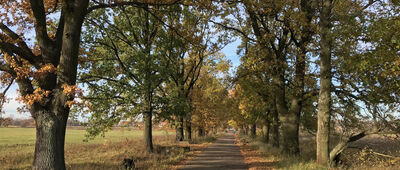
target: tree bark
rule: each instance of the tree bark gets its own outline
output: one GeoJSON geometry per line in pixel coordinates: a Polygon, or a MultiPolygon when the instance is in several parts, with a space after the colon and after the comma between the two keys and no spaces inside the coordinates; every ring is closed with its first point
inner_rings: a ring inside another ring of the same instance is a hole
{"type": "Polygon", "coordinates": [[[184,119],[183,121],[183,116],[179,115],[178,117],[177,115],[176,126],[176,141],[183,141],[184,139],[184,134],[183,123],[184,119]]]}
{"type": "Polygon", "coordinates": [[[270,124],[271,124],[269,120],[266,120],[265,124],[263,126],[263,138],[265,139],[263,139],[265,143],[269,143],[270,127],[271,127],[270,124]]]}
{"type": "Polygon", "coordinates": [[[239,133],[241,136],[246,135],[245,133],[244,126],[241,126],[239,129],[239,133]]]}
{"type": "Polygon", "coordinates": [[[301,52],[296,56],[295,75],[295,82],[294,94],[290,104],[290,108],[287,107],[285,87],[286,87],[284,73],[285,75],[285,70],[283,65],[286,61],[285,62],[286,57],[280,56],[281,54],[277,53],[277,62],[275,74],[273,76],[274,92],[276,108],[278,112],[280,119],[282,130],[282,153],[290,155],[299,155],[300,151],[299,146],[299,119],[302,106],[302,100],[304,89],[304,81],[305,61],[304,56],[301,52]]]}
{"type": "MultiPolygon", "coordinates": [[[[278,148],[279,148],[280,144],[280,140],[279,127],[280,126],[279,123],[279,116],[277,111],[274,107],[273,116],[272,114],[273,118],[272,127],[273,125],[272,132],[272,146],[278,148]]],[[[274,105],[275,108],[276,106],[274,105]]]]}
{"type": "Polygon", "coordinates": [[[201,127],[199,127],[198,130],[198,136],[200,137],[204,136],[204,129],[201,127]]]}
{"type": "Polygon", "coordinates": [[[52,169],[56,170],[61,169],[65,169],[64,150],[65,137],[66,127],[66,122],[68,118],[69,109],[61,109],[62,112],[55,113],[46,108],[42,108],[34,111],[37,116],[35,117],[36,127],[36,140],[34,157],[33,168],[31,168],[36,170],[43,169],[52,169]]]}
{"type": "Polygon", "coordinates": [[[256,136],[256,125],[254,122],[251,126],[251,136],[250,134],[251,138],[255,138],[256,136]]]}
{"type": "Polygon", "coordinates": [[[150,109],[151,110],[147,111],[143,114],[144,124],[144,140],[145,146],[147,151],[151,153],[153,152],[152,132],[152,110],[150,109]]]}
{"type": "Polygon", "coordinates": [[[286,154],[292,155],[296,155],[299,153],[298,132],[298,122],[297,113],[293,111],[289,111],[287,107],[285,88],[285,83],[283,63],[286,62],[280,56],[277,66],[276,74],[273,75],[274,90],[276,109],[279,115],[281,125],[282,135],[282,152],[286,154]]]}
{"type": "Polygon", "coordinates": [[[281,118],[282,122],[282,128],[284,140],[283,152],[290,155],[294,155],[298,156],[300,154],[299,137],[300,114],[301,114],[304,91],[305,64],[305,59],[306,51],[303,43],[301,49],[298,53],[296,57],[295,74],[294,82],[295,86],[294,91],[294,95],[291,101],[289,111],[287,115],[282,115],[281,118]]]}
{"type": "Polygon", "coordinates": [[[186,117],[186,124],[185,128],[186,136],[185,134],[186,140],[190,141],[192,138],[192,134],[191,119],[191,114],[188,114],[186,117]]]}
{"type": "Polygon", "coordinates": [[[325,166],[329,165],[329,141],[330,129],[331,95],[331,42],[330,33],[331,25],[330,21],[331,11],[331,0],[324,0],[322,6],[320,14],[320,24],[319,22],[320,30],[320,87],[318,103],[318,127],[316,141],[317,146],[317,150],[316,154],[317,164],[325,166]]]}

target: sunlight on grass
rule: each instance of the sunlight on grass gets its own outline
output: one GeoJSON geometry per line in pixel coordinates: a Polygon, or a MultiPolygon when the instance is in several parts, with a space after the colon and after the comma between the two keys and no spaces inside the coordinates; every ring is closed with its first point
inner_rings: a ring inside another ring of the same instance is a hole
{"type": "MultiPolygon", "coordinates": [[[[118,169],[122,159],[127,158],[133,158],[137,160],[137,166],[146,169],[157,167],[165,167],[162,169],[168,169],[168,167],[180,161],[185,157],[184,154],[174,141],[174,133],[163,131],[153,131],[155,148],[163,146],[169,146],[173,149],[167,154],[163,153],[159,154],[150,154],[146,152],[143,146],[143,132],[138,130],[129,130],[125,129],[120,129],[112,130],[106,133],[104,138],[100,136],[88,142],[82,142],[85,138],[85,130],[67,129],[65,151],[66,165],[68,169],[118,169]]],[[[35,139],[35,128],[0,128],[0,169],[30,169],[33,160],[33,156],[35,139]]]]}
{"type": "MultiPolygon", "coordinates": [[[[35,144],[35,128],[0,128],[0,145],[5,145],[28,144],[35,144]]],[[[112,130],[105,133],[105,137],[99,136],[93,140],[89,140],[89,143],[101,143],[106,140],[111,141],[118,141],[122,140],[135,138],[143,136],[143,132],[139,130],[118,129],[116,130],[112,130]]],[[[85,130],[67,129],[66,134],[66,144],[73,143],[82,143],[85,138],[85,130]]],[[[153,135],[156,136],[160,135],[164,135],[167,133],[164,131],[153,131],[153,135]]],[[[173,134],[173,132],[168,132],[168,134],[173,134]]]]}

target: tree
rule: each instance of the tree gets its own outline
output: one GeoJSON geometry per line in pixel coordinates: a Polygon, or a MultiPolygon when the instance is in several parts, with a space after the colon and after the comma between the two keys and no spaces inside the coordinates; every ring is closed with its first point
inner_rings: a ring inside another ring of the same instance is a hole
{"type": "Polygon", "coordinates": [[[217,54],[217,55],[210,56],[206,60],[202,69],[198,80],[194,86],[192,92],[189,97],[190,97],[191,112],[192,118],[192,127],[198,131],[198,136],[204,136],[206,131],[212,131],[218,128],[223,128],[227,126],[228,119],[230,118],[230,112],[227,100],[226,100],[228,93],[227,89],[228,87],[227,81],[225,81],[230,66],[228,61],[226,61],[225,57],[221,55],[217,54]]]}
{"type": "MultiPolygon", "coordinates": [[[[279,115],[282,131],[283,142],[282,145],[282,151],[287,154],[295,155],[299,155],[299,144],[298,140],[300,115],[302,108],[302,104],[305,99],[304,96],[313,91],[304,92],[306,72],[308,71],[306,65],[307,55],[310,51],[310,45],[314,34],[313,18],[315,14],[310,1],[290,1],[286,2],[278,1],[244,1],[241,3],[236,3],[227,6],[234,9],[229,11],[237,19],[236,23],[228,19],[223,23],[219,25],[228,30],[235,31],[242,39],[243,43],[242,48],[246,50],[245,55],[249,55],[252,60],[251,67],[260,67],[268,76],[274,89],[272,91],[276,110],[279,115]],[[290,59],[295,56],[293,66],[296,70],[289,70],[290,59]],[[293,80],[289,83],[284,83],[289,79],[293,80]],[[246,16],[240,12],[245,11],[246,16]],[[247,51],[257,51],[251,53],[247,51]]],[[[259,93],[268,93],[260,91],[259,93]]]]}
{"type": "MultiPolygon", "coordinates": [[[[364,121],[359,111],[361,107],[356,101],[362,101],[371,106],[365,97],[365,93],[361,89],[370,88],[374,88],[366,78],[361,78],[357,76],[363,77],[363,73],[357,74],[353,74],[357,67],[357,61],[353,60],[355,56],[359,57],[369,53],[361,49],[359,45],[369,43],[368,38],[365,38],[369,30],[365,28],[372,23],[365,16],[373,17],[377,13],[370,11],[372,15],[368,15],[368,8],[374,5],[376,1],[371,0],[367,2],[359,1],[345,1],[335,2],[328,0],[320,4],[319,29],[320,40],[319,41],[320,50],[319,54],[320,62],[320,91],[318,103],[318,119],[317,144],[317,163],[321,165],[328,165],[336,162],[333,162],[349,142],[355,141],[369,134],[379,132],[381,127],[370,129],[361,125],[357,126],[355,122],[364,121]],[[329,147],[330,121],[331,117],[335,116],[334,112],[343,117],[343,121],[354,121],[350,127],[352,132],[355,128],[362,129],[360,133],[351,134],[342,136],[342,141],[331,150],[329,147]],[[336,81],[335,84],[341,84],[338,86],[333,86],[332,81],[336,81]],[[336,39],[333,39],[336,35],[340,36],[336,39]],[[368,30],[364,33],[360,30],[368,30]],[[359,30],[354,28],[359,26],[359,30]],[[331,72],[333,68],[336,72],[331,72]],[[335,107],[336,103],[340,107],[335,107]],[[335,100],[334,105],[331,103],[335,100]],[[346,80],[347,78],[351,83],[346,80]],[[352,66],[349,66],[350,62],[352,66]]],[[[374,94],[385,94],[394,92],[389,88],[393,86],[387,86],[384,82],[380,88],[385,90],[374,94]]],[[[377,114],[373,108],[368,111],[373,115],[377,114]]],[[[386,79],[387,83],[392,80],[386,79]]],[[[381,3],[384,7],[386,3],[381,3]]],[[[361,63],[365,64],[366,60],[361,63]]]]}
{"type": "MultiPolygon", "coordinates": [[[[184,141],[184,122],[186,125],[186,139],[191,140],[191,114],[189,96],[192,91],[195,84],[198,79],[205,60],[209,56],[213,55],[221,46],[212,40],[216,40],[212,36],[216,36],[214,32],[210,27],[208,21],[212,16],[213,11],[203,7],[201,2],[200,5],[194,5],[190,7],[184,6],[175,6],[174,10],[170,12],[165,21],[168,26],[167,32],[169,39],[164,40],[167,45],[165,54],[171,64],[170,67],[170,80],[167,85],[169,90],[167,93],[170,98],[171,106],[174,110],[175,121],[176,133],[176,141],[184,141]]],[[[220,43],[219,38],[216,38],[220,43]]]]}
{"type": "Polygon", "coordinates": [[[329,141],[330,129],[331,103],[331,79],[332,75],[331,70],[331,53],[332,39],[330,33],[332,25],[331,21],[332,13],[332,0],[326,0],[322,2],[321,8],[319,25],[320,29],[320,68],[320,86],[318,104],[318,127],[316,141],[317,145],[316,160],[318,164],[323,165],[327,165],[329,160],[329,141]]]}
{"type": "Polygon", "coordinates": [[[267,126],[267,134],[264,135],[266,142],[269,142],[269,133],[271,128],[270,126],[272,123],[272,146],[279,147],[279,135],[280,137],[279,128],[280,124],[279,121],[278,112],[277,112],[273,95],[272,96],[273,90],[271,80],[271,75],[269,72],[269,62],[264,62],[264,58],[258,56],[260,52],[257,45],[251,45],[250,43],[245,45],[245,55],[241,59],[242,62],[237,71],[235,80],[239,83],[242,90],[246,95],[254,96],[256,98],[261,97],[262,101],[257,100],[259,104],[264,105],[264,108],[258,106],[259,109],[255,109],[260,113],[255,113],[259,119],[264,120],[264,125],[267,126]],[[253,95],[259,96],[257,97],[253,95]]]}
{"type": "Polygon", "coordinates": [[[4,118],[0,117],[0,126],[7,127],[10,125],[11,125],[12,121],[12,119],[10,118],[4,118]]]}
{"type": "Polygon", "coordinates": [[[73,93],[75,84],[78,53],[79,47],[81,28],[88,6],[88,0],[77,1],[69,0],[58,2],[35,0],[21,2],[9,1],[3,2],[1,6],[3,19],[0,24],[1,34],[1,39],[0,44],[1,52],[0,71],[13,79],[18,84],[21,100],[25,103],[27,108],[36,122],[36,140],[33,169],[65,169],[64,156],[65,126],[69,111],[69,107],[67,102],[73,100],[73,93]],[[30,28],[34,29],[36,36],[36,44],[33,46],[28,45],[26,39],[22,34],[28,31],[30,28]],[[53,18],[45,17],[60,10],[60,15],[56,23],[53,18]],[[14,31],[9,27],[19,27],[19,32],[14,31]],[[14,8],[16,11],[9,11],[14,8]]]}
{"type": "Polygon", "coordinates": [[[339,10],[335,10],[335,15],[339,18],[338,23],[333,25],[333,36],[339,35],[341,37],[334,41],[332,53],[337,59],[331,63],[336,70],[332,77],[335,85],[332,91],[334,104],[332,108],[334,114],[332,114],[333,118],[338,117],[343,117],[343,119],[333,119],[344,129],[340,133],[341,140],[330,150],[329,157],[329,164],[334,165],[340,161],[341,152],[346,148],[349,143],[354,142],[368,135],[388,132],[393,133],[399,133],[397,127],[398,116],[393,114],[398,107],[399,101],[397,97],[399,80],[393,77],[399,69],[396,63],[399,59],[399,49],[393,37],[397,37],[399,32],[394,31],[393,27],[398,27],[398,17],[393,15],[389,10],[398,11],[395,5],[390,3],[375,3],[375,1],[370,1],[364,4],[359,4],[345,1],[334,5],[339,10]],[[376,11],[374,9],[384,8],[388,10],[376,11]],[[364,46],[368,46],[365,48],[359,48],[364,46]]]}
{"type": "Polygon", "coordinates": [[[256,92],[251,89],[251,85],[249,89],[249,84],[248,84],[242,81],[246,81],[248,82],[252,80],[248,79],[243,79],[240,83],[241,91],[242,89],[242,94],[240,100],[239,108],[241,111],[246,120],[246,124],[250,124],[251,126],[250,132],[250,137],[255,138],[256,136],[256,124],[257,120],[262,118],[263,116],[266,117],[267,109],[264,107],[269,105],[265,103],[264,102],[261,96],[259,96],[256,92]]]}
{"type": "Polygon", "coordinates": [[[152,135],[152,118],[156,110],[160,104],[160,96],[158,91],[162,83],[168,79],[167,70],[169,63],[166,58],[162,54],[166,46],[159,42],[164,38],[162,24],[158,19],[164,9],[157,6],[142,5],[139,7],[123,7],[114,9],[112,13],[107,13],[103,12],[89,16],[88,29],[85,38],[85,45],[95,47],[81,59],[88,62],[82,65],[82,72],[80,75],[80,79],[83,84],[88,86],[89,93],[85,98],[87,102],[91,103],[91,110],[88,111],[92,113],[89,123],[89,136],[93,136],[97,135],[101,132],[107,130],[122,119],[131,118],[141,114],[144,124],[144,130],[145,146],[149,152],[153,152],[152,135]]]}
{"type": "MultiPolygon", "coordinates": [[[[68,118],[71,103],[73,101],[76,89],[76,82],[79,48],[81,37],[81,30],[86,14],[97,9],[117,6],[142,4],[145,2],[131,1],[121,1],[112,2],[94,1],[89,4],[89,0],[67,0],[61,1],[45,0],[15,1],[3,0],[0,6],[2,19],[0,26],[0,47],[1,51],[0,60],[0,71],[2,72],[1,83],[4,83],[5,79],[7,83],[13,82],[6,80],[7,78],[13,80],[17,83],[22,101],[36,122],[36,139],[33,169],[65,169],[64,153],[65,133],[66,122],[68,118]],[[25,36],[31,35],[34,31],[34,38],[25,36]],[[28,43],[32,38],[35,44],[28,43]],[[11,29],[15,27],[17,31],[11,29]]],[[[160,2],[167,4],[176,3],[176,1],[160,2]]]]}

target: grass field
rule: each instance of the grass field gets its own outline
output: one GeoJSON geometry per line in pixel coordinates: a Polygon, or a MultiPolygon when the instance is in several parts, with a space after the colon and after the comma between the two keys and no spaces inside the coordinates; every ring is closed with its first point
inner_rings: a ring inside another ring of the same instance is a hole
{"type": "MultiPolygon", "coordinates": [[[[176,164],[184,159],[186,154],[178,144],[174,142],[174,133],[165,131],[153,131],[153,142],[155,146],[155,154],[148,154],[143,147],[142,131],[122,129],[113,130],[105,134],[105,138],[98,137],[88,142],[83,142],[85,133],[85,130],[67,129],[65,151],[65,156],[67,169],[119,169],[121,162],[124,158],[134,158],[137,169],[169,169],[176,164]]],[[[30,169],[33,161],[33,157],[35,137],[35,128],[0,128],[0,169],[30,169]]]]}
{"type": "MultiPolygon", "coordinates": [[[[29,144],[35,144],[35,128],[0,128],[0,145],[13,145],[20,144],[24,145],[29,144]]],[[[143,136],[143,132],[138,130],[130,130],[126,129],[119,129],[110,131],[105,133],[105,137],[98,136],[93,140],[89,140],[88,144],[89,143],[101,143],[107,141],[111,142],[125,140],[126,138],[131,139],[143,136]]],[[[82,143],[85,138],[85,130],[71,129],[67,129],[66,134],[66,144],[82,143]]],[[[170,132],[163,130],[165,131],[154,131],[153,134],[155,136],[172,134],[174,132],[170,132]]]]}

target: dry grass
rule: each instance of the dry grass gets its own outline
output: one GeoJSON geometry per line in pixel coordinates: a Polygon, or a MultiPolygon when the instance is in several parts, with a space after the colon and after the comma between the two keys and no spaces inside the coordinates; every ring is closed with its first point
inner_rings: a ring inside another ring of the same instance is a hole
{"type": "MultiPolygon", "coordinates": [[[[276,169],[299,170],[315,170],[324,169],[324,168],[317,166],[314,162],[309,152],[302,152],[302,155],[299,157],[292,157],[281,154],[279,149],[275,148],[268,144],[262,142],[262,139],[258,138],[259,139],[251,139],[247,137],[240,137],[239,142],[243,156],[244,156],[245,162],[249,167],[249,169],[259,170],[264,169],[276,169]]],[[[300,147],[304,149],[309,147],[307,143],[303,143],[300,147]]]]}
{"type": "MultiPolygon", "coordinates": [[[[155,153],[148,153],[143,146],[143,140],[141,136],[137,136],[123,139],[117,141],[113,140],[102,140],[102,142],[94,142],[86,143],[82,142],[76,143],[74,142],[65,144],[65,156],[67,169],[75,170],[90,169],[90,170],[103,169],[111,170],[116,169],[120,169],[123,158],[134,158],[137,169],[174,169],[188,156],[192,155],[202,149],[208,144],[206,138],[202,139],[196,139],[196,144],[184,144],[175,142],[175,136],[173,135],[159,135],[153,137],[154,149],[155,153]],[[186,153],[183,148],[185,146],[189,146],[191,151],[186,153]]],[[[33,161],[34,144],[30,143],[25,144],[14,144],[0,145],[0,169],[31,169],[31,165],[33,161]]]]}
{"type": "MultiPolygon", "coordinates": [[[[88,144],[84,143],[78,144],[66,144],[65,149],[66,169],[119,169],[121,163],[124,158],[132,158],[135,160],[135,164],[138,169],[169,169],[168,167],[177,163],[183,159],[186,154],[180,146],[174,142],[174,136],[170,135],[171,136],[158,136],[154,137],[155,149],[156,153],[151,154],[145,151],[143,147],[143,140],[141,139],[128,140],[117,142],[112,142],[106,141],[103,143],[88,144]],[[169,148],[168,152],[156,152],[163,148],[168,148],[169,148]]],[[[6,155],[1,156],[0,164],[2,164],[1,169],[30,169],[33,158],[33,146],[29,148],[23,148],[23,150],[17,146],[14,148],[17,152],[12,152],[6,155]]]]}
{"type": "Polygon", "coordinates": [[[349,148],[344,151],[341,158],[343,164],[342,166],[346,168],[352,167],[356,167],[366,169],[400,169],[400,140],[391,135],[371,135],[356,142],[349,145],[349,148]]]}

